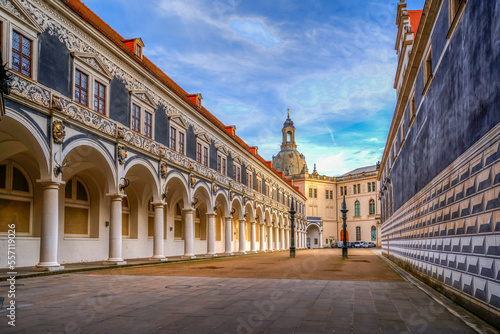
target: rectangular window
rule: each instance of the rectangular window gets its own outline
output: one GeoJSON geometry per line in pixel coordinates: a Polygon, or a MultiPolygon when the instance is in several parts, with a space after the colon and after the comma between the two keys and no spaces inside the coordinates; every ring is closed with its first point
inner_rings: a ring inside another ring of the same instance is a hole
{"type": "Polygon", "coordinates": [[[203,158],[204,159],[203,163],[207,168],[208,166],[208,148],[206,147],[202,148],[204,149],[204,153],[203,158]]]}
{"type": "Polygon", "coordinates": [[[432,78],[432,51],[430,45],[429,46],[429,50],[424,63],[424,83],[425,85],[422,94],[423,96],[427,92],[430,82],[432,78]]]}
{"type": "Polygon", "coordinates": [[[183,155],[184,153],[184,133],[179,132],[179,153],[183,155]]]}
{"type": "Polygon", "coordinates": [[[134,104],[133,103],[132,110],[132,130],[137,131],[135,132],[140,132],[141,116],[141,108],[138,106],[134,104]]]}
{"type": "Polygon", "coordinates": [[[368,185],[368,192],[369,192],[373,191],[371,189],[371,182],[369,182],[368,185]]]}
{"type": "Polygon", "coordinates": [[[356,186],[356,185],[353,185],[353,194],[357,194],[356,189],[357,191],[356,186]]]}
{"type": "Polygon", "coordinates": [[[98,112],[102,114],[105,114],[105,108],[106,102],[105,100],[106,88],[104,85],[97,81],[95,81],[94,88],[94,111],[98,112]]]}
{"type": "Polygon", "coordinates": [[[239,183],[241,183],[241,169],[238,165],[236,169],[237,170],[236,181],[239,183]]]}
{"type": "Polygon", "coordinates": [[[330,199],[333,199],[333,190],[330,190],[330,199]]]}
{"type": "Polygon", "coordinates": [[[317,189],[314,189],[314,198],[317,198],[317,189]]]}
{"type": "Polygon", "coordinates": [[[148,138],[152,138],[152,114],[148,112],[145,112],[144,133],[144,135],[148,137],[148,138]]]}
{"type": "Polygon", "coordinates": [[[32,45],[31,40],[27,38],[23,35],[13,30],[12,45],[12,69],[26,76],[31,77],[31,71],[32,45]]]}
{"type": "Polygon", "coordinates": [[[344,194],[343,187],[340,187],[340,195],[343,196],[344,194]]]}
{"type": "Polygon", "coordinates": [[[309,197],[312,198],[313,196],[313,189],[311,188],[309,188],[309,197]]]}
{"type": "Polygon", "coordinates": [[[220,155],[218,155],[217,158],[217,171],[220,173],[222,173],[222,159],[220,155]]]}
{"type": "Polygon", "coordinates": [[[222,158],[222,174],[225,175],[226,175],[226,159],[224,158],[222,158]]]}
{"type": "Polygon", "coordinates": [[[80,71],[79,70],[75,70],[75,101],[83,105],[87,106],[88,98],[88,76],[80,71]]]}
{"type": "Polygon", "coordinates": [[[203,162],[202,161],[202,145],[199,143],[197,143],[196,157],[196,161],[199,163],[203,162]]]}
{"type": "Polygon", "coordinates": [[[372,191],[375,192],[376,190],[375,182],[372,182],[372,191]]]}
{"type": "Polygon", "coordinates": [[[170,134],[170,148],[175,151],[176,149],[176,129],[171,127],[170,134]]]}
{"type": "Polygon", "coordinates": [[[329,199],[329,192],[330,191],[326,190],[326,199],[329,199]]]}
{"type": "Polygon", "coordinates": [[[357,184],[357,193],[360,194],[361,193],[360,188],[360,184],[357,184]]]}

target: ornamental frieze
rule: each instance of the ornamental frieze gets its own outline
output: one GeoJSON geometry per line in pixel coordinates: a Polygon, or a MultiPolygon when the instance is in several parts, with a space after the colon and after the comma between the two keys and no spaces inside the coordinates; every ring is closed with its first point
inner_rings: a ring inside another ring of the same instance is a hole
{"type": "Polygon", "coordinates": [[[146,138],[127,128],[120,128],[119,133],[120,138],[129,143],[137,147],[154,154],[159,155],[160,153],[160,144],[152,140],[146,138]]]}
{"type": "Polygon", "coordinates": [[[50,107],[50,91],[35,84],[11,72],[11,90],[17,94],[20,95],[28,100],[41,105],[48,108],[50,107]]]}
{"type": "Polygon", "coordinates": [[[62,113],[68,116],[73,119],[78,121],[88,126],[98,130],[104,133],[115,137],[117,133],[117,128],[115,123],[95,112],[79,105],[70,100],[63,97],[59,98],[62,108],[62,113]]]}

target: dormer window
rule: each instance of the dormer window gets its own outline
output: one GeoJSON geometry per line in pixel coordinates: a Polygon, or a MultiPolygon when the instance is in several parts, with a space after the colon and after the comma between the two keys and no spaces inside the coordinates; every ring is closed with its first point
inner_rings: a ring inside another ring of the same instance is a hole
{"type": "Polygon", "coordinates": [[[138,58],[142,59],[143,55],[143,53],[144,43],[143,43],[141,38],[136,38],[132,39],[126,40],[124,42],[125,46],[135,54],[138,58]]]}

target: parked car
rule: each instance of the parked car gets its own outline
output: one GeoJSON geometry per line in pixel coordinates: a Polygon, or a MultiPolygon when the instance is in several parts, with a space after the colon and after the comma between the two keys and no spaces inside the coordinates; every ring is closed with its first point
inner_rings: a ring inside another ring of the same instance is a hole
{"type": "Polygon", "coordinates": [[[365,248],[369,248],[376,247],[375,243],[373,242],[367,242],[362,246],[365,248]]]}
{"type": "Polygon", "coordinates": [[[362,248],[365,242],[363,241],[357,241],[355,242],[354,243],[354,247],[357,248],[362,248]]]}

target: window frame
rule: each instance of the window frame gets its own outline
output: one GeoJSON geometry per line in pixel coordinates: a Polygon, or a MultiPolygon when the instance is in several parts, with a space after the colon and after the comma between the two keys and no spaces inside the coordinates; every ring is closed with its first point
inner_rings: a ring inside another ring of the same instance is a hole
{"type": "Polygon", "coordinates": [[[38,57],[39,53],[38,37],[44,30],[31,16],[23,6],[19,7],[15,2],[11,2],[25,19],[24,21],[7,11],[0,11],[0,20],[2,28],[0,33],[2,42],[1,48],[3,59],[1,60],[2,64],[6,64],[6,69],[10,69],[15,74],[34,81],[37,81],[38,75],[38,65],[39,61],[38,57]],[[30,77],[17,71],[12,68],[12,45],[13,31],[15,30],[31,41],[31,59],[30,68],[31,70],[30,77]]]}
{"type": "MultiPolygon", "coordinates": [[[[74,175],[71,179],[70,177],[72,189],[72,197],[73,198],[69,199],[64,196],[64,204],[63,202],[64,210],[64,216],[65,214],[65,208],[69,207],[88,210],[87,229],[87,234],[76,234],[66,233],[64,230],[65,224],[66,222],[64,217],[63,230],[63,234],[64,238],[90,238],[91,234],[91,227],[90,223],[91,219],[91,195],[87,185],[78,175],[74,175]],[[80,200],[76,199],[77,187],[77,182],[80,182],[84,188],[86,192],[88,200],[87,202],[80,200]]],[[[66,180],[66,187],[68,182],[66,180]]]]}
{"type": "Polygon", "coordinates": [[[449,14],[448,12],[449,24],[449,30],[447,34],[446,39],[450,39],[452,36],[460,20],[465,8],[468,1],[466,0],[449,0],[448,3],[448,8],[449,14]]]}
{"type": "Polygon", "coordinates": [[[71,54],[73,58],[72,71],[72,81],[71,85],[72,89],[71,96],[73,102],[90,110],[95,113],[105,117],[109,117],[110,91],[110,84],[112,76],[95,54],[79,52],[72,52],[71,54]],[[87,105],[81,103],[75,99],[76,75],[76,70],[86,75],[87,75],[87,105]],[[96,82],[104,87],[105,93],[104,113],[95,110],[94,107],[95,103],[94,98],[96,82]],[[91,65],[85,59],[91,60],[97,68],[91,65]]]}
{"type": "Polygon", "coordinates": [[[423,71],[424,88],[422,92],[422,96],[426,94],[428,90],[433,78],[432,59],[432,43],[430,39],[429,40],[426,52],[425,51],[422,63],[423,71]]]}
{"type": "Polygon", "coordinates": [[[156,106],[152,100],[147,93],[142,90],[131,90],[130,93],[130,122],[129,126],[132,131],[145,137],[153,141],[155,137],[155,116],[156,106]],[[140,108],[139,131],[133,128],[134,110],[134,106],[140,108]],[[147,136],[146,115],[148,113],[151,117],[151,122],[150,126],[151,136],[147,136]]]}
{"type": "MultiPolygon", "coordinates": [[[[33,236],[33,217],[34,203],[33,196],[34,192],[33,183],[31,178],[27,171],[20,165],[14,161],[8,159],[3,161],[0,165],[6,165],[6,170],[5,189],[0,189],[0,198],[8,200],[11,200],[23,202],[28,202],[30,205],[29,219],[28,226],[28,232],[22,232],[16,231],[16,236],[33,236]],[[29,192],[18,191],[13,189],[13,167],[19,170],[27,181],[29,189],[29,192]]],[[[0,237],[4,237],[8,235],[8,232],[0,232],[0,237]]]]}
{"type": "Polygon", "coordinates": [[[354,217],[360,217],[361,215],[361,210],[360,201],[358,200],[356,200],[354,204],[354,217]]]}
{"type": "Polygon", "coordinates": [[[208,168],[209,168],[210,152],[210,141],[206,134],[203,132],[201,132],[196,134],[196,158],[195,160],[200,164],[208,168]],[[199,153],[198,151],[199,145],[201,149],[200,149],[199,153]],[[200,160],[198,160],[198,159],[198,154],[200,158],[200,160]]]}
{"type": "Polygon", "coordinates": [[[369,215],[375,215],[376,213],[375,201],[374,199],[370,199],[369,202],[369,215]],[[373,211],[372,209],[373,206],[373,211]]]}

